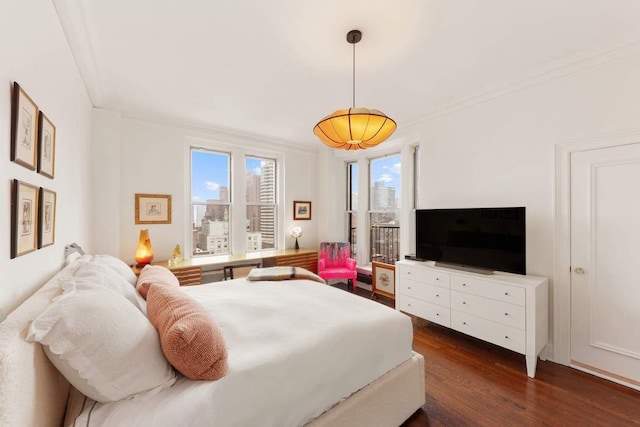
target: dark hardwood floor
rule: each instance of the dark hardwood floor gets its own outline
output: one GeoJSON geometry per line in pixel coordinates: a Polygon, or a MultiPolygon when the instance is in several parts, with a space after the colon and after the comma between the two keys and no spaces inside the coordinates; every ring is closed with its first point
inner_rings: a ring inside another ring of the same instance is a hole
{"type": "MultiPolygon", "coordinates": [[[[527,376],[524,356],[423,320],[414,318],[414,334],[413,349],[425,357],[425,405],[403,424],[404,427],[433,426],[640,426],[640,392],[550,361],[538,361],[536,378],[532,379],[527,376]]],[[[358,294],[369,298],[370,292],[358,288],[358,294]]],[[[379,302],[392,306],[392,301],[379,297],[379,302]]]]}

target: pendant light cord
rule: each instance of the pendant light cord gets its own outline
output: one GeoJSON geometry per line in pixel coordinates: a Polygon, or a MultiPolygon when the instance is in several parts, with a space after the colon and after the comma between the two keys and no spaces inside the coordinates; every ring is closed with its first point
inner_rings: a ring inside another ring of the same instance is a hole
{"type": "Polygon", "coordinates": [[[355,49],[355,43],[353,43],[353,66],[352,81],[353,95],[352,104],[352,108],[355,108],[355,86],[356,88],[355,75],[356,60],[355,49]]]}

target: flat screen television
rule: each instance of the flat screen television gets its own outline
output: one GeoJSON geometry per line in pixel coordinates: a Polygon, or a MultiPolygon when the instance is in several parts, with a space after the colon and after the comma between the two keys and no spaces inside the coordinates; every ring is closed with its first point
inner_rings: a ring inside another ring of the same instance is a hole
{"type": "Polygon", "coordinates": [[[526,254],[525,207],[505,207],[499,208],[424,209],[416,210],[416,258],[420,260],[428,260],[455,265],[522,274],[526,274],[526,254]]]}

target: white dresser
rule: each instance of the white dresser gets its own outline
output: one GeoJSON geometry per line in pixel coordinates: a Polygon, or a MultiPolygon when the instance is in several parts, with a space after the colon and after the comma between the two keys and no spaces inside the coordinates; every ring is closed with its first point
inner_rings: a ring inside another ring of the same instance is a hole
{"type": "Polygon", "coordinates": [[[423,262],[403,260],[396,263],[397,277],[396,308],[407,313],[492,343],[525,355],[528,375],[533,378],[535,374],[537,357],[548,342],[548,279],[535,276],[527,276],[498,272],[488,275],[462,271],[435,266],[433,262],[423,262]]]}

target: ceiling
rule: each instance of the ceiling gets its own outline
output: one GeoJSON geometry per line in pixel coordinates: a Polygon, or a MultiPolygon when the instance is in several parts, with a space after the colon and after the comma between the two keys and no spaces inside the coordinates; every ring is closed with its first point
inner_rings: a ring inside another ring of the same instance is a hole
{"type": "Polygon", "coordinates": [[[356,106],[382,110],[396,121],[400,129],[464,102],[576,63],[633,45],[640,40],[640,0],[330,0],[316,1],[294,0],[52,0],[94,106],[119,111],[128,116],[216,128],[288,142],[323,146],[312,133],[313,125],[334,110],[352,107],[352,46],[346,42],[346,33],[352,29],[362,30],[363,38],[356,48],[356,106]]]}

